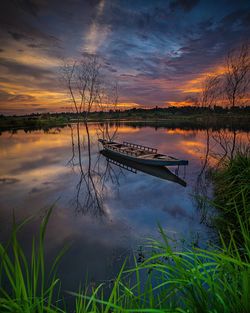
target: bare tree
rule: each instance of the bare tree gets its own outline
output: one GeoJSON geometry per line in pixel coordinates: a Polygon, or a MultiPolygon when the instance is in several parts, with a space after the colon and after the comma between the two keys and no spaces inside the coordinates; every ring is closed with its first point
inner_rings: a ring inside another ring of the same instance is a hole
{"type": "Polygon", "coordinates": [[[70,99],[77,114],[84,118],[84,122],[87,122],[88,115],[94,107],[97,107],[100,99],[100,93],[102,86],[102,82],[101,63],[96,56],[85,56],[79,61],[66,62],[62,68],[63,77],[70,95],[70,99]]]}
{"type": "MultiPolygon", "coordinates": [[[[85,56],[79,61],[66,62],[62,68],[63,77],[74,109],[77,114],[78,120],[76,127],[76,132],[77,138],[76,142],[78,163],[80,171],[80,180],[77,186],[78,199],[79,199],[80,192],[83,180],[84,181],[88,192],[85,203],[85,208],[95,207],[102,213],[102,205],[94,179],[94,173],[92,168],[91,147],[91,141],[88,124],[89,113],[99,105],[101,88],[102,88],[102,83],[101,64],[96,56],[85,56]],[[80,131],[80,119],[83,121],[87,137],[87,149],[88,155],[86,172],[83,168],[82,161],[82,150],[84,139],[80,131]]],[[[74,150],[75,145],[73,139],[74,138],[73,133],[71,134],[72,142],[72,147],[73,155],[70,161],[73,165],[75,155],[74,150]]]]}
{"type": "MultiPolygon", "coordinates": [[[[202,222],[209,223],[207,219],[208,205],[209,202],[204,200],[209,198],[208,195],[208,186],[210,183],[208,176],[210,159],[211,141],[211,131],[206,120],[206,148],[204,152],[204,158],[202,161],[201,168],[197,177],[196,183],[194,189],[195,201],[201,215],[200,220],[202,222]]],[[[210,107],[214,106],[221,95],[221,77],[218,75],[208,75],[205,79],[202,85],[202,90],[199,96],[199,107],[210,107]]]]}
{"type": "MultiPolygon", "coordinates": [[[[225,85],[224,92],[229,104],[229,106],[234,107],[239,104],[244,103],[244,98],[246,98],[250,81],[250,47],[249,43],[243,43],[239,49],[235,49],[230,51],[227,56],[226,61],[225,85]]],[[[237,132],[233,129],[233,136],[230,144],[227,144],[227,149],[230,145],[230,157],[233,158],[235,152],[237,132]]],[[[221,139],[220,142],[226,141],[221,139]]]]}
{"type": "Polygon", "coordinates": [[[221,94],[221,77],[218,75],[208,75],[205,79],[202,85],[202,90],[200,96],[199,102],[201,107],[210,107],[215,105],[217,101],[217,100],[221,94]]]}
{"type": "MultiPolygon", "coordinates": [[[[202,90],[200,96],[200,106],[203,107],[210,107],[215,105],[221,94],[221,77],[217,75],[208,75],[205,79],[202,86],[202,90]]],[[[206,149],[204,162],[200,173],[198,176],[198,180],[202,175],[204,171],[205,171],[208,164],[209,153],[210,149],[210,131],[208,127],[208,125],[206,125],[206,138],[207,136],[206,145],[206,149]]]]}
{"type": "Polygon", "coordinates": [[[230,106],[233,107],[240,104],[240,103],[245,96],[249,85],[250,79],[250,45],[247,43],[241,46],[239,50],[233,50],[228,53],[226,60],[225,86],[225,93],[228,100],[230,106]]]}
{"type": "MultiPolygon", "coordinates": [[[[226,60],[226,73],[223,75],[210,75],[206,77],[202,85],[202,90],[199,97],[199,106],[204,107],[212,107],[226,95],[229,103],[232,107],[240,103],[240,102],[246,95],[249,84],[250,58],[249,60],[249,45],[244,44],[239,51],[234,50],[229,53],[226,60]]],[[[237,134],[236,130],[229,132],[226,130],[220,130],[213,133],[206,124],[206,146],[200,172],[199,172],[194,190],[195,198],[198,207],[201,213],[201,222],[207,222],[207,211],[208,213],[207,203],[204,199],[208,198],[208,186],[211,182],[209,176],[212,160],[214,164],[213,167],[219,167],[226,158],[233,158],[240,142],[237,138],[237,134]]]]}
{"type": "MultiPolygon", "coordinates": [[[[105,84],[102,64],[96,56],[88,56],[83,56],[81,60],[69,62],[65,63],[62,68],[62,73],[64,81],[68,90],[70,99],[74,110],[77,114],[78,120],[75,127],[71,127],[72,156],[68,163],[73,167],[77,164],[80,174],[80,178],[76,188],[76,211],[80,210],[85,213],[91,211],[96,215],[105,215],[103,203],[102,189],[100,189],[100,175],[95,169],[97,165],[93,161],[91,149],[92,146],[88,123],[90,111],[97,110],[101,111],[105,110],[105,106],[109,104],[110,99],[114,99],[110,102],[112,106],[117,103],[118,95],[114,88],[112,96],[107,91],[107,78],[105,84]],[[84,154],[82,150],[86,146],[87,154],[86,162],[83,163],[84,154]],[[81,120],[84,125],[84,132],[81,132],[81,120]],[[74,138],[74,129],[76,132],[76,138],[74,138]],[[86,139],[87,146],[83,145],[86,139]],[[75,165],[75,158],[77,162],[75,165]]],[[[110,139],[110,135],[105,126],[105,130],[102,135],[110,139]]]]}
{"type": "MultiPolygon", "coordinates": [[[[108,117],[109,111],[110,110],[116,111],[117,110],[118,102],[118,84],[117,82],[114,83],[110,83],[108,88],[105,88],[104,92],[102,92],[100,98],[100,103],[99,101],[101,111],[105,114],[106,112],[106,117],[108,117]]],[[[98,136],[108,140],[111,141],[114,139],[117,133],[118,129],[118,125],[116,122],[116,126],[111,130],[108,123],[104,123],[99,123],[99,132],[98,136]]]]}
{"type": "MultiPolygon", "coordinates": [[[[82,119],[86,127],[86,131],[88,132],[87,125],[89,114],[93,109],[103,112],[107,112],[111,109],[116,111],[118,103],[118,86],[117,81],[115,84],[108,79],[104,74],[104,69],[100,60],[97,56],[88,55],[83,57],[80,61],[74,61],[63,64],[62,70],[63,78],[66,84],[73,107],[78,116],[78,120],[82,119]]],[[[114,137],[116,131],[111,135],[107,126],[101,130],[103,138],[110,140],[114,137]]]]}

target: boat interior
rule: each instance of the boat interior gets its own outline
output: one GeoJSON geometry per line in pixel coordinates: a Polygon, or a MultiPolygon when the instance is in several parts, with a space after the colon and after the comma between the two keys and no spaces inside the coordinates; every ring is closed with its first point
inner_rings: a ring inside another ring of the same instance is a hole
{"type": "Polygon", "coordinates": [[[123,144],[114,142],[109,142],[105,144],[107,148],[109,148],[112,150],[131,155],[135,156],[142,159],[161,159],[161,160],[165,159],[169,159],[174,160],[175,158],[161,154],[158,154],[156,149],[140,145],[132,144],[124,142],[123,144]]]}

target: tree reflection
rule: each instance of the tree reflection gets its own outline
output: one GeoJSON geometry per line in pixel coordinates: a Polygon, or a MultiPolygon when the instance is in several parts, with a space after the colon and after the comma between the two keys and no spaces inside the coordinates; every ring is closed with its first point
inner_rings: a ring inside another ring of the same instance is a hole
{"type": "Polygon", "coordinates": [[[249,149],[249,135],[248,133],[244,139],[242,134],[235,129],[232,132],[227,129],[223,129],[216,131],[211,130],[213,129],[207,129],[205,137],[206,141],[206,147],[204,151],[204,156],[203,156],[200,170],[197,176],[196,183],[194,189],[194,198],[198,209],[201,215],[200,222],[205,224],[210,225],[210,214],[207,213],[213,211],[212,196],[211,176],[213,172],[221,167],[225,161],[230,160],[235,156],[237,152],[242,151],[249,149]]]}
{"type": "Polygon", "coordinates": [[[119,186],[119,177],[122,172],[115,172],[111,166],[110,162],[107,162],[103,168],[103,164],[100,164],[100,156],[97,150],[97,143],[93,141],[98,137],[95,135],[93,140],[91,137],[88,123],[81,124],[79,122],[70,126],[71,134],[71,139],[72,155],[67,164],[72,167],[73,171],[80,175],[75,188],[76,192],[73,201],[76,212],[80,212],[84,214],[90,213],[95,216],[105,216],[106,212],[104,204],[104,200],[107,189],[106,183],[110,181],[114,186],[113,190],[115,190],[115,186],[119,186]]]}

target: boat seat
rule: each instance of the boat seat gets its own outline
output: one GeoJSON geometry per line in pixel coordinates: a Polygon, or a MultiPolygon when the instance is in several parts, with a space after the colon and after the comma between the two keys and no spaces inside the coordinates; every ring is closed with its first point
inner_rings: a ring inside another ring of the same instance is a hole
{"type": "Polygon", "coordinates": [[[120,150],[128,150],[128,148],[126,147],[120,147],[120,150]]]}
{"type": "Polygon", "coordinates": [[[153,154],[146,154],[138,156],[141,158],[146,158],[150,157],[155,156],[155,153],[151,153],[153,154]]]}

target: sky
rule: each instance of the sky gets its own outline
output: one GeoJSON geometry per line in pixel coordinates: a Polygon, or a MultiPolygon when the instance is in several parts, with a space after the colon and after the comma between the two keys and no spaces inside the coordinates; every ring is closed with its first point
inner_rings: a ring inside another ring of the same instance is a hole
{"type": "Polygon", "coordinates": [[[67,95],[67,90],[61,78],[60,69],[65,59],[78,60],[84,54],[97,55],[101,60],[107,76],[118,82],[119,88],[119,104],[121,108],[138,107],[149,108],[157,106],[161,107],[190,104],[200,90],[201,84],[207,74],[221,72],[228,52],[249,40],[250,28],[250,1],[212,0],[172,0],[168,1],[130,0],[73,0],[69,1],[55,0],[0,0],[0,114],[21,114],[68,111],[73,111],[67,95]]]}

